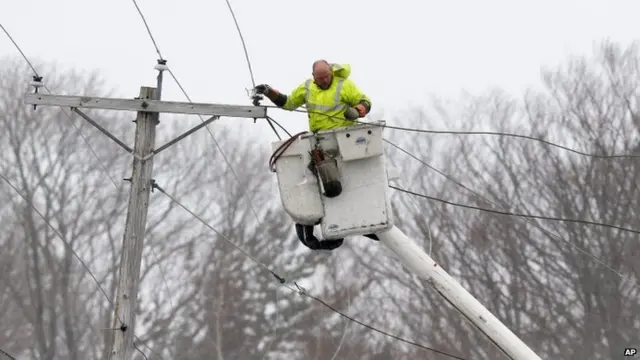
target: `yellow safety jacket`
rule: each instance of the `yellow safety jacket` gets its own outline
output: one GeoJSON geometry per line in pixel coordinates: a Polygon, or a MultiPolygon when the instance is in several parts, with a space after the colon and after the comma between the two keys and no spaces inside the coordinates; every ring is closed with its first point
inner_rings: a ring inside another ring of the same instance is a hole
{"type": "Polygon", "coordinates": [[[308,112],[309,125],[309,129],[313,132],[347,126],[356,125],[356,121],[351,121],[344,118],[344,113],[347,108],[355,106],[363,100],[368,102],[371,106],[371,101],[348,77],[351,72],[351,66],[348,64],[331,64],[332,71],[334,76],[331,85],[328,89],[324,90],[318,87],[312,79],[308,79],[291,92],[283,109],[294,110],[304,104],[308,112]]]}

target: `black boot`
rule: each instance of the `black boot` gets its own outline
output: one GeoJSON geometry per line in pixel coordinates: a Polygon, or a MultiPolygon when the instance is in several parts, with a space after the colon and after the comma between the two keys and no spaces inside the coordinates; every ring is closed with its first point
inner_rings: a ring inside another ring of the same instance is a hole
{"type": "Polygon", "coordinates": [[[313,231],[314,227],[309,225],[302,225],[296,223],[295,226],[297,235],[299,239],[304,245],[310,249],[315,250],[331,250],[335,249],[339,247],[343,244],[344,239],[340,239],[326,240],[321,241],[314,236],[313,231]]]}
{"type": "Polygon", "coordinates": [[[379,241],[379,239],[376,234],[367,234],[363,235],[363,236],[371,239],[377,241],[379,241]]]}

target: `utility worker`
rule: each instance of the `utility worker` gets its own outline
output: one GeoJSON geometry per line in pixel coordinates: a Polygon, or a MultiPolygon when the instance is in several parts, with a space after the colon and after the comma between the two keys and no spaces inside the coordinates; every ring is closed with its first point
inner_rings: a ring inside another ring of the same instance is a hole
{"type": "Polygon", "coordinates": [[[313,63],[312,70],[313,79],[308,79],[292,91],[288,96],[265,84],[256,86],[256,93],[263,94],[279,107],[288,110],[294,110],[305,104],[308,114],[310,131],[314,132],[349,126],[357,124],[354,120],[363,117],[369,113],[371,108],[371,100],[355,84],[352,80],[348,79],[352,68],[347,64],[330,64],[325,60],[319,60],[313,63]]]}
{"type": "MultiPolygon", "coordinates": [[[[312,66],[312,79],[308,79],[297,87],[288,95],[282,93],[266,84],[255,86],[256,93],[263,94],[277,106],[283,109],[292,111],[303,105],[306,106],[309,122],[309,131],[314,132],[356,125],[356,120],[367,115],[371,109],[371,101],[367,95],[360,90],[352,80],[348,79],[352,67],[348,64],[331,64],[325,60],[316,60],[312,66]]],[[[295,223],[298,238],[304,245],[313,250],[332,250],[342,245],[344,239],[326,240],[320,241],[313,234],[313,226],[307,226],[295,223]]],[[[366,234],[365,237],[378,241],[378,237],[374,234],[366,234]]]]}

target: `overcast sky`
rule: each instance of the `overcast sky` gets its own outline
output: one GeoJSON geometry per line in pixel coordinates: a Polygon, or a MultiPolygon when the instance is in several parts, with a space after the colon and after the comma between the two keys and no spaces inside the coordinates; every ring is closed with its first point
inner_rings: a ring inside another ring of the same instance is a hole
{"type": "MultiPolygon", "coordinates": [[[[594,42],[607,37],[626,44],[639,35],[636,17],[640,12],[640,2],[636,0],[529,1],[507,0],[394,1],[326,0],[321,2],[285,0],[273,1],[231,0],[247,45],[257,83],[267,83],[287,93],[311,74],[311,63],[318,58],[352,64],[352,79],[371,96],[376,110],[384,109],[387,117],[405,106],[418,104],[429,95],[454,96],[462,90],[478,93],[494,85],[518,92],[538,81],[540,66],[560,63],[571,53],[589,53],[594,42]]],[[[87,69],[100,68],[108,81],[118,87],[120,96],[135,97],[141,85],[155,85],[157,55],[132,0],[100,1],[62,0],[3,0],[0,20],[29,57],[60,62],[64,65],[87,69]]],[[[225,0],[137,0],[163,55],[193,101],[235,104],[250,104],[244,88],[251,88],[251,80],[239,37],[225,0]]],[[[305,114],[275,111],[270,112],[293,132],[307,129],[305,114]]],[[[181,101],[186,99],[170,78],[165,84],[162,98],[181,101]]],[[[15,53],[14,47],[4,35],[0,33],[0,55],[15,53]]],[[[266,125],[262,125],[270,141],[275,138],[266,125]]]]}
{"type": "MultiPolygon", "coordinates": [[[[352,80],[371,97],[375,111],[384,110],[387,117],[408,106],[421,104],[429,95],[454,97],[463,90],[476,94],[495,86],[519,93],[527,87],[539,83],[540,66],[561,64],[572,54],[589,54],[595,42],[608,38],[626,45],[640,35],[637,18],[640,13],[640,0],[447,0],[344,1],[262,0],[230,0],[245,39],[257,84],[266,83],[287,93],[310,76],[312,61],[322,58],[335,62],[352,64],[352,80]]],[[[69,68],[99,69],[110,84],[117,87],[119,96],[130,98],[138,95],[140,86],[155,86],[157,54],[132,0],[95,1],[79,0],[0,0],[0,21],[30,59],[57,62],[69,68]]],[[[225,0],[137,0],[164,58],[193,101],[245,105],[251,104],[245,90],[252,86],[242,45],[225,0]]],[[[238,125],[238,132],[262,131],[261,145],[269,152],[268,140],[276,140],[267,124],[254,125],[252,120],[223,119],[224,124],[238,125]]],[[[305,114],[272,110],[271,114],[294,133],[308,128],[305,114]]],[[[187,101],[176,84],[167,76],[162,97],[167,100],[187,101]]],[[[7,37],[0,33],[0,55],[18,54],[7,37]]],[[[46,83],[48,74],[41,71],[46,83]]],[[[233,151],[231,144],[224,151],[233,151]]]]}

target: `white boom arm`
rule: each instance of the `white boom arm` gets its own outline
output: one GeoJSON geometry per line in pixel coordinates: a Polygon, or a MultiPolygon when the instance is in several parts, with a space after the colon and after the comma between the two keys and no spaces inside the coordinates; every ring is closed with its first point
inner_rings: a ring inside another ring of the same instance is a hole
{"type": "Polygon", "coordinates": [[[426,279],[435,289],[497,345],[511,360],[542,360],[534,352],[501,322],[429,256],[414,242],[395,226],[388,231],[376,233],[381,242],[389,248],[412,270],[420,276],[426,279]]]}

